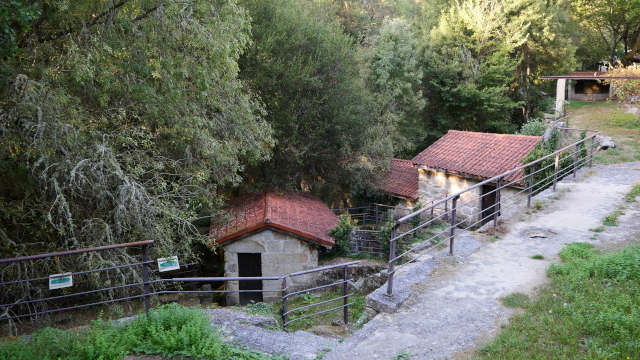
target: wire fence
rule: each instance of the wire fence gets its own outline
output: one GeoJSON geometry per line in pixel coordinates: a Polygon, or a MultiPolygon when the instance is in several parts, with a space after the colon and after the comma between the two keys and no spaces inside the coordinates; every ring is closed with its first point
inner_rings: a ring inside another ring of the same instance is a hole
{"type": "Polygon", "coordinates": [[[359,263],[355,261],[276,276],[244,277],[171,277],[165,274],[185,273],[184,268],[195,264],[179,265],[176,258],[149,259],[149,251],[154,242],[150,240],[91,248],[79,249],[12,258],[0,259],[0,270],[20,264],[24,267],[51,269],[44,261],[57,263],[60,273],[42,276],[8,279],[0,278],[0,291],[3,295],[0,305],[0,322],[8,323],[10,329],[17,329],[17,325],[24,321],[40,322],[52,314],[123,302],[142,301],[147,315],[152,306],[152,298],[172,294],[235,294],[238,298],[240,293],[254,293],[269,294],[269,299],[282,302],[281,320],[285,330],[290,323],[333,311],[342,311],[347,325],[349,309],[348,276],[349,268],[359,263]],[[112,266],[70,271],[64,271],[74,263],[73,257],[103,252],[126,250],[138,256],[140,261],[112,266]],[[338,288],[343,292],[338,296],[334,290],[332,297],[317,303],[289,309],[288,305],[293,298],[313,292],[338,288]],[[282,287],[262,286],[257,289],[247,290],[236,287],[232,289],[227,285],[231,282],[257,282],[280,282],[282,287]],[[331,277],[318,275],[328,271],[342,271],[344,276],[342,280],[325,284],[318,283],[331,277]],[[339,306],[308,314],[308,309],[334,302],[343,303],[339,306]],[[112,272],[129,270],[138,273],[142,267],[142,279],[137,279],[120,273],[114,277],[112,272]],[[221,284],[218,288],[199,286],[205,284],[221,284]],[[86,277],[95,277],[102,281],[91,281],[86,277]],[[304,316],[296,316],[304,309],[304,316]]]}
{"type": "Polygon", "coordinates": [[[449,241],[449,254],[453,255],[457,230],[475,230],[492,221],[495,232],[499,217],[507,215],[525,206],[531,207],[532,198],[550,186],[555,192],[558,181],[569,176],[575,177],[578,169],[587,165],[592,166],[596,138],[599,133],[595,133],[536,160],[508,171],[438,200],[398,220],[392,230],[389,247],[387,295],[392,297],[394,274],[405,265],[413,262],[416,258],[411,256],[449,241]],[[427,228],[436,229],[418,243],[405,249],[399,245],[416,236],[421,230],[427,228]],[[401,227],[410,224],[409,229],[400,231],[401,227]],[[437,225],[441,225],[438,230],[437,225]]]}

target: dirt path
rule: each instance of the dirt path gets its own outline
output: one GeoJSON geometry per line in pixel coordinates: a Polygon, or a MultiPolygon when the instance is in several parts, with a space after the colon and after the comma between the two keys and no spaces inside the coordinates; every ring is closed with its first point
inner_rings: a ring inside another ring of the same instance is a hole
{"type": "MultiPolygon", "coordinates": [[[[500,240],[486,245],[456,264],[441,266],[426,283],[412,289],[416,292],[396,313],[378,315],[352,336],[334,348],[324,359],[389,359],[404,353],[412,359],[447,359],[466,356],[465,351],[490,338],[499,330],[499,325],[512,315],[513,311],[501,305],[500,298],[514,292],[534,293],[535,288],[546,282],[546,269],[550,263],[557,260],[557,254],[566,244],[574,242],[590,242],[600,245],[614,246],[616,242],[628,240],[621,234],[639,230],[620,227],[621,235],[596,237],[589,229],[600,227],[604,217],[618,208],[632,185],[640,180],[640,162],[613,165],[601,165],[581,171],[578,182],[568,178],[559,185],[559,193],[546,202],[543,210],[531,215],[519,214],[507,221],[507,230],[500,240]],[[531,231],[548,233],[547,238],[530,238],[531,231]],[[530,259],[534,254],[542,254],[546,260],[530,259]]],[[[639,227],[637,213],[624,216],[628,227],[639,227]]]]}

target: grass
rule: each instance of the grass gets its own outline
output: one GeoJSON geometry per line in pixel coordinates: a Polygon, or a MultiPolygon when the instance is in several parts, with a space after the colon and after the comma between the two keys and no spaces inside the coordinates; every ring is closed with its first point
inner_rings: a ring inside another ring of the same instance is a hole
{"type": "MultiPolygon", "coordinates": [[[[343,322],[343,313],[342,308],[297,321],[288,325],[288,331],[306,330],[316,325],[330,325],[335,322],[343,322]]],[[[313,294],[309,293],[302,294],[289,298],[287,302],[288,311],[301,307],[322,302],[342,296],[342,291],[336,291],[313,294]]],[[[256,314],[266,316],[272,316],[282,327],[282,321],[281,314],[283,302],[279,301],[272,304],[258,303],[253,303],[243,307],[234,307],[251,314],[256,314]]],[[[366,296],[358,293],[348,296],[349,304],[349,323],[365,325],[363,321],[359,321],[364,312],[365,308],[366,296]]],[[[340,298],[330,302],[297,311],[289,315],[289,321],[311,314],[343,305],[343,299],[340,298]]]]}
{"type": "Polygon", "coordinates": [[[531,256],[532,259],[539,260],[544,260],[544,256],[540,254],[536,254],[536,255],[531,256]]]}
{"type": "Polygon", "coordinates": [[[509,295],[501,299],[504,306],[512,308],[524,308],[529,302],[529,296],[525,294],[517,292],[509,295]]]}
{"type": "Polygon", "coordinates": [[[402,350],[393,357],[392,356],[392,360],[409,360],[411,357],[410,353],[406,350],[402,350]]]}
{"type": "Polygon", "coordinates": [[[600,226],[598,227],[589,229],[589,231],[597,233],[603,232],[605,230],[604,226],[600,226]]]}
{"type": "Polygon", "coordinates": [[[626,193],[625,200],[627,202],[634,202],[636,199],[640,194],[640,183],[638,183],[633,186],[631,190],[627,195],[626,193]]]}
{"type": "Polygon", "coordinates": [[[597,152],[594,156],[594,162],[608,164],[636,161],[640,161],[640,116],[628,113],[627,112],[624,105],[613,102],[576,102],[572,101],[568,108],[569,114],[569,123],[571,127],[578,128],[586,128],[601,131],[604,135],[612,137],[617,146],[616,148],[597,152]]]}
{"type": "Polygon", "coordinates": [[[524,306],[524,313],[513,318],[495,339],[478,352],[478,358],[486,359],[640,359],[640,314],[637,310],[640,306],[640,247],[628,247],[614,253],[602,254],[593,248],[591,244],[575,243],[565,247],[560,253],[563,264],[550,266],[547,272],[552,282],[543,289],[537,298],[524,306]]]}
{"type": "Polygon", "coordinates": [[[49,328],[38,331],[27,343],[21,338],[13,341],[0,344],[0,359],[13,360],[55,359],[82,360],[119,360],[130,354],[155,354],[163,357],[184,356],[191,358],[258,360],[275,358],[264,354],[248,350],[223,342],[217,330],[212,327],[206,315],[197,309],[183,307],[176,304],[169,304],[152,311],[149,317],[143,315],[125,324],[117,324],[111,321],[95,320],[88,328],[80,330],[61,330],[49,328]]]}
{"type": "Polygon", "coordinates": [[[608,226],[617,226],[618,224],[618,217],[623,214],[623,208],[620,208],[607,215],[603,220],[603,225],[608,226]]]}

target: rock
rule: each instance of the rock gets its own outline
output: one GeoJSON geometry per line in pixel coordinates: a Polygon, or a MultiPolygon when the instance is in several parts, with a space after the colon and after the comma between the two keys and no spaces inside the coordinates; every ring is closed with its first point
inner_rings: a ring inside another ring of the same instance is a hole
{"type": "Polygon", "coordinates": [[[310,332],[316,335],[322,336],[324,337],[338,339],[343,338],[347,334],[348,330],[345,326],[339,325],[341,326],[327,325],[318,325],[309,329],[310,332]]]}
{"type": "Polygon", "coordinates": [[[596,136],[596,141],[598,142],[599,146],[599,150],[606,150],[609,148],[616,148],[616,144],[615,143],[612,139],[611,137],[601,135],[597,135],[599,136],[596,136]]]}

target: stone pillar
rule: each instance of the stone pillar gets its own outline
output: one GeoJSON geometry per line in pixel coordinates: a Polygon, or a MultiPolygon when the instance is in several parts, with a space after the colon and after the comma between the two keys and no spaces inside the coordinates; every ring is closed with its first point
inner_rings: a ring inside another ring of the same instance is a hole
{"type": "Polygon", "coordinates": [[[556,97],[555,110],[555,114],[556,118],[564,114],[565,93],[566,87],[566,79],[558,79],[557,82],[556,97]]]}

